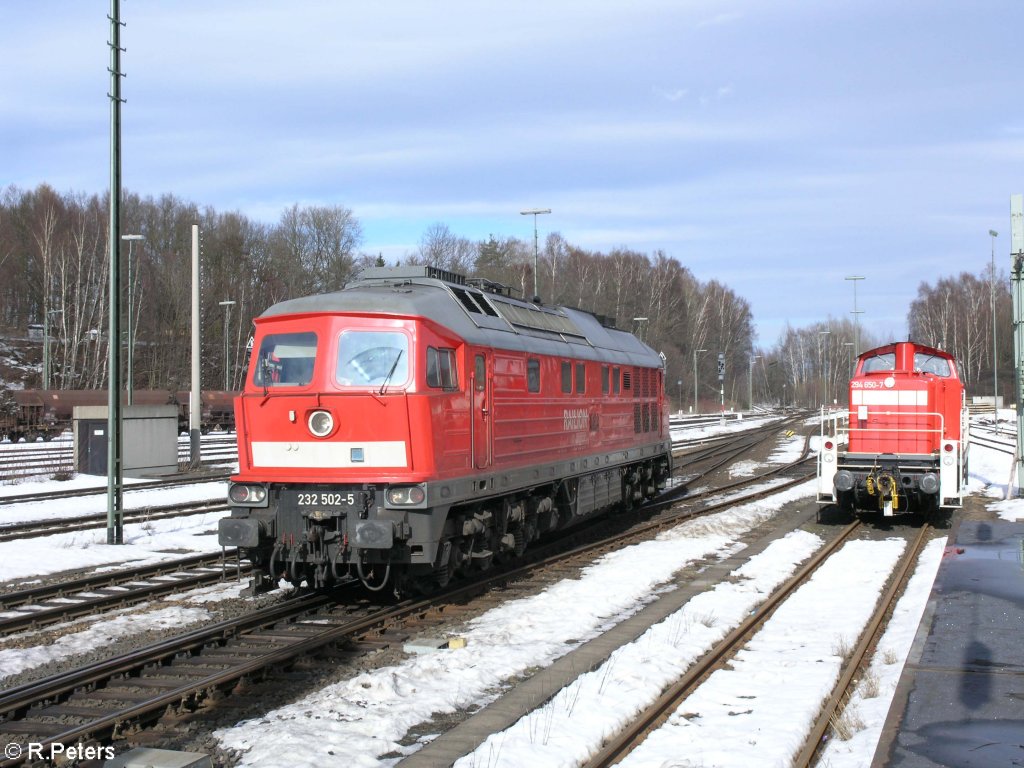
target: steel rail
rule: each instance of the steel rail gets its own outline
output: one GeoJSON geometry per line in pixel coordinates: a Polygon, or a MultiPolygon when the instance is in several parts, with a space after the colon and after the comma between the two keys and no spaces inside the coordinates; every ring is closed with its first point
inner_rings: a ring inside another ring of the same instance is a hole
{"type": "MultiPolygon", "coordinates": [[[[104,527],[106,523],[106,513],[97,513],[77,517],[61,518],[0,525],[0,542],[31,538],[35,538],[62,533],[75,532],[104,527]]],[[[229,507],[223,500],[206,500],[204,501],[183,502],[178,504],[127,510],[123,513],[126,524],[226,511],[229,507]]]]}
{"type": "Polygon", "coordinates": [[[621,731],[587,762],[586,768],[602,768],[612,765],[627,754],[670,715],[703,678],[737,649],[750,633],[767,621],[782,602],[786,599],[814,573],[820,565],[838,549],[861,524],[858,520],[850,524],[818,552],[759,606],[754,614],[746,619],[690,668],[683,677],[673,684],[649,707],[627,727],[621,731]]]}
{"type": "Polygon", "coordinates": [[[885,621],[899,596],[903,593],[910,578],[912,566],[918,561],[921,552],[933,528],[927,524],[921,526],[917,537],[904,554],[890,581],[890,586],[876,607],[874,614],[862,633],[859,642],[848,659],[829,699],[823,706],[821,712],[808,734],[804,747],[791,764],[800,768],[809,768],[816,760],[818,752],[824,744],[824,737],[843,703],[848,697],[853,678],[862,667],[869,648],[876,646],[884,630],[885,621]]]}
{"type": "MultiPolygon", "coordinates": [[[[0,596],[0,610],[11,611],[14,615],[0,617],[0,636],[42,627],[63,621],[91,615],[114,608],[124,607],[158,597],[185,591],[225,580],[227,575],[221,555],[203,555],[137,569],[93,576],[78,580],[0,596]],[[71,601],[48,604],[42,601],[60,599],[71,601]],[[9,604],[13,600],[18,601],[18,605],[13,611],[9,604]],[[37,593],[38,597],[32,598],[26,593],[37,593]],[[117,588],[116,592],[102,591],[117,588]]],[[[250,573],[253,566],[247,563],[238,567],[237,573],[250,573]]]]}

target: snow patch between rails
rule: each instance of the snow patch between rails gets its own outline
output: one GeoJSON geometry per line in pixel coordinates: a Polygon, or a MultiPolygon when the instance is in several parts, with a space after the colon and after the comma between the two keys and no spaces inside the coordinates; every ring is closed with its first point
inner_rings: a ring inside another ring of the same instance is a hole
{"type": "Polygon", "coordinates": [[[430,721],[437,714],[448,714],[492,701],[530,669],[547,665],[641,609],[652,600],[677,570],[706,557],[723,557],[736,550],[734,538],[774,515],[788,501],[807,497],[814,485],[808,483],[770,498],[707,518],[684,523],[652,540],[611,553],[584,570],[579,579],[561,581],[535,596],[509,602],[468,623],[460,635],[468,641],[466,649],[406,659],[402,663],[331,685],[297,702],[215,733],[222,746],[239,754],[239,767],[268,768],[279,765],[283,753],[296,765],[343,764],[371,766],[391,764],[383,755],[412,751],[399,743],[413,726],[430,721]]]}

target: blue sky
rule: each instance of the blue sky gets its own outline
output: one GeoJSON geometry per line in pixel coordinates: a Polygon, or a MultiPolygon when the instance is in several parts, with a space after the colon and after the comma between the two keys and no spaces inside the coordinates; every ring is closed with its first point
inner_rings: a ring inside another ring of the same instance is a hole
{"type": "MultiPolygon", "coordinates": [[[[864,275],[857,292],[863,327],[880,337],[904,336],[906,311],[922,281],[988,268],[993,228],[998,264],[1008,270],[1010,193],[1024,191],[1024,121],[1018,41],[1024,22],[1021,0],[698,1],[568,2],[412,2],[124,0],[123,186],[144,196],[166,194],[273,223],[291,203],[348,206],[363,224],[364,250],[396,258],[414,249],[429,226],[439,221],[469,239],[509,235],[531,240],[533,217],[518,215],[526,207],[552,208],[552,215],[538,217],[541,237],[555,230],[571,243],[602,252],[622,246],[649,253],[663,249],[704,280],[717,279],[751,302],[761,345],[772,346],[783,328],[850,316],[854,293],[845,275],[864,275]]],[[[4,0],[0,5],[0,42],[6,65],[0,74],[0,184],[31,188],[45,181],[61,191],[104,192],[109,179],[108,9],[106,0],[4,0]]]]}

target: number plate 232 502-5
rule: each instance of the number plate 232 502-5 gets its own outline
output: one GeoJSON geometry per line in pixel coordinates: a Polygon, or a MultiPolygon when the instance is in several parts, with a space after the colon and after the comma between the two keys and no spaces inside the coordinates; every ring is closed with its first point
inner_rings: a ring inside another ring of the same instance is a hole
{"type": "Polygon", "coordinates": [[[363,509],[365,501],[365,493],[357,491],[316,490],[298,491],[294,494],[295,503],[301,513],[315,517],[330,516],[351,512],[363,509]]]}

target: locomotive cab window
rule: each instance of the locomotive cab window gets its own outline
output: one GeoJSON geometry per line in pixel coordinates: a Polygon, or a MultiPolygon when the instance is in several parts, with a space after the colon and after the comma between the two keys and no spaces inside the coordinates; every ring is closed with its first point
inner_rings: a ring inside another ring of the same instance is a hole
{"type": "Polygon", "coordinates": [[[428,347],[426,357],[426,380],[429,387],[451,390],[458,388],[458,379],[455,361],[455,349],[445,348],[439,349],[428,347]]]}
{"type": "Polygon", "coordinates": [[[486,388],[486,363],[484,355],[475,355],[475,387],[478,392],[483,392],[486,388]]]}
{"type": "Polygon", "coordinates": [[[358,387],[391,385],[396,386],[404,384],[409,376],[408,353],[409,341],[404,333],[393,331],[361,331],[347,330],[342,332],[339,339],[336,378],[339,385],[358,387]]]}
{"type": "Polygon", "coordinates": [[[914,356],[914,370],[917,372],[925,373],[945,378],[952,375],[948,359],[925,353],[917,352],[914,356]]]}
{"type": "Polygon", "coordinates": [[[602,394],[609,394],[610,389],[609,372],[609,367],[606,365],[602,365],[601,368],[602,394]]]}
{"type": "Polygon", "coordinates": [[[881,371],[893,371],[895,368],[895,353],[884,353],[865,359],[862,365],[862,373],[869,373],[881,371]]]}
{"type": "Polygon", "coordinates": [[[561,391],[568,394],[572,392],[572,364],[568,361],[562,361],[561,366],[561,391]]]}
{"type": "Polygon", "coordinates": [[[585,363],[576,363],[575,370],[575,391],[577,394],[581,394],[585,393],[586,387],[586,381],[585,374],[586,368],[585,363]]]}
{"type": "Polygon", "coordinates": [[[540,392],[540,362],[536,359],[529,359],[527,363],[527,386],[528,392],[535,393],[540,392]]]}
{"type": "Polygon", "coordinates": [[[259,387],[302,386],[309,384],[312,378],[317,346],[317,338],[314,332],[284,334],[269,334],[262,339],[253,375],[253,383],[259,387]]]}
{"type": "Polygon", "coordinates": [[[613,366],[612,371],[612,378],[613,394],[617,395],[620,394],[620,370],[619,366],[613,366]]]}

